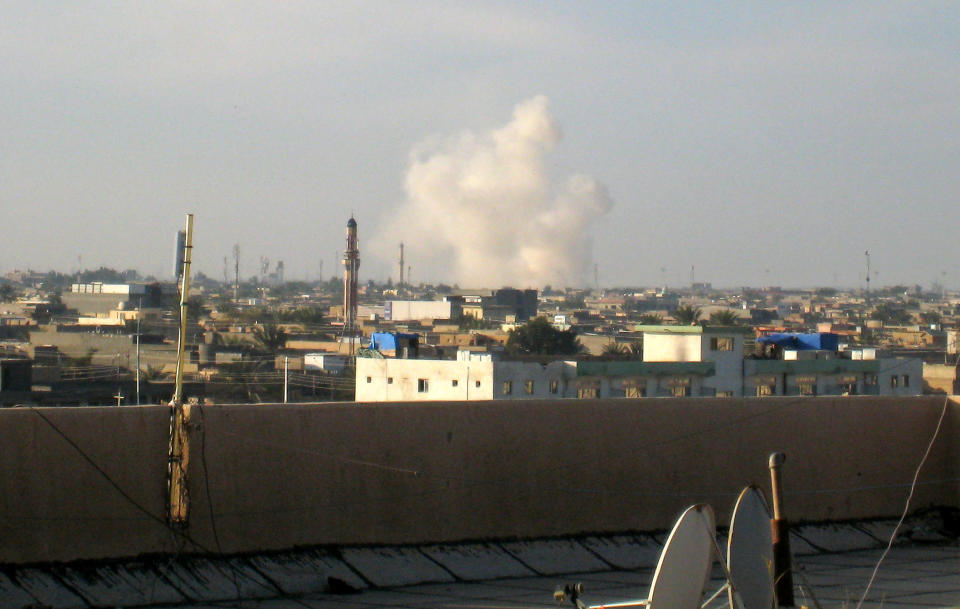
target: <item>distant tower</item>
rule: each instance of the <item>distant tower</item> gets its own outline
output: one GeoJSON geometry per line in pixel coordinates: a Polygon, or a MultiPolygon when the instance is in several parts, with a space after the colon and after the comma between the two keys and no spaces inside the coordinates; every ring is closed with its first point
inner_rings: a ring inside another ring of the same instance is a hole
{"type": "Polygon", "coordinates": [[[357,226],[356,220],[351,216],[346,225],[346,247],[343,258],[344,270],[344,336],[353,337],[356,331],[358,270],[360,264],[358,247],[357,226]]]}
{"type": "Polygon", "coordinates": [[[404,244],[401,242],[399,245],[399,282],[398,287],[402,287],[404,283],[404,267],[405,263],[404,260],[404,244]]]}

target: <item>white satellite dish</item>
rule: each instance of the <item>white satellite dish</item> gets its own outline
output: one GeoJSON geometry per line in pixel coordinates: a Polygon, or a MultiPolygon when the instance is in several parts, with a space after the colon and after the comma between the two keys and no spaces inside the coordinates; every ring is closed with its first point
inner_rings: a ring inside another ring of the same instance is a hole
{"type": "Polygon", "coordinates": [[[647,605],[652,609],[699,609],[704,590],[710,574],[715,543],[715,518],[712,508],[705,504],[698,504],[690,507],[683,513],[675,525],[666,543],[654,574],[647,605]]]}
{"type": "Polygon", "coordinates": [[[756,486],[748,486],[741,492],[734,509],[729,534],[727,553],[727,565],[733,585],[729,588],[730,606],[735,607],[734,595],[738,593],[744,609],[772,609],[774,594],[772,534],[770,519],[770,513],[761,491],[756,486]]]}
{"type": "MultiPolygon", "coordinates": [[[[715,535],[715,518],[712,508],[705,504],[697,504],[686,509],[675,524],[662,550],[653,578],[648,598],[621,602],[593,605],[588,609],[639,607],[645,606],[649,609],[701,609],[701,601],[710,573],[717,545],[715,535]]],[[[558,588],[553,595],[557,601],[569,600],[578,608],[586,607],[579,598],[582,593],[582,585],[576,584],[558,588]]]]}

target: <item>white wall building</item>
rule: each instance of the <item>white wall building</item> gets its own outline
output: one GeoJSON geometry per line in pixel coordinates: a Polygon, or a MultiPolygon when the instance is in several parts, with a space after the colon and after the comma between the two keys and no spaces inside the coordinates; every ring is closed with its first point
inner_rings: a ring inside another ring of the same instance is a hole
{"type": "Polygon", "coordinates": [[[710,362],[715,364],[715,373],[704,380],[704,389],[713,390],[718,397],[739,397],[743,395],[743,384],[745,345],[745,336],[753,332],[748,328],[735,327],[683,326],[637,326],[637,330],[643,332],[643,362],[710,362]]]}
{"type": "Polygon", "coordinates": [[[544,365],[535,362],[499,361],[490,354],[459,351],[457,360],[371,358],[358,357],[356,361],[356,402],[398,401],[424,401],[558,398],[564,397],[569,383],[576,376],[576,366],[571,362],[557,361],[544,365]]]}

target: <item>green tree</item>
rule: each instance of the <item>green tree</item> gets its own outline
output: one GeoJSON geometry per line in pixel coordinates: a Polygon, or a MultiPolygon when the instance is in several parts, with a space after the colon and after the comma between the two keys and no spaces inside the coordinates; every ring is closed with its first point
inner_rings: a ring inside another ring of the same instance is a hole
{"type": "Polygon", "coordinates": [[[285,347],[287,338],[287,333],[279,326],[275,323],[266,323],[254,327],[251,332],[255,347],[263,351],[273,354],[285,347]]]}
{"type": "Polygon", "coordinates": [[[676,309],[673,316],[679,325],[695,325],[700,318],[702,313],[701,309],[692,305],[682,305],[676,309]]]}
{"type": "Polygon", "coordinates": [[[646,325],[659,325],[663,324],[663,318],[661,315],[653,313],[644,313],[639,316],[638,320],[641,324],[646,325]]]}
{"type": "Polygon", "coordinates": [[[637,340],[630,343],[628,349],[629,349],[630,359],[639,360],[643,360],[643,344],[642,340],[637,340]]]}
{"type": "Polygon", "coordinates": [[[740,320],[736,312],[730,309],[722,309],[712,312],[709,318],[710,322],[716,325],[729,326],[738,325],[740,320]]]}
{"type": "Polygon", "coordinates": [[[870,315],[870,319],[882,321],[885,325],[903,325],[912,322],[912,315],[904,309],[886,302],[876,306],[870,315]]]}
{"type": "Polygon", "coordinates": [[[524,354],[547,355],[570,355],[580,353],[583,348],[572,329],[566,330],[558,330],[545,317],[538,317],[510,331],[506,346],[509,353],[516,355],[524,354]]]}
{"type": "Polygon", "coordinates": [[[13,301],[16,297],[17,291],[12,285],[8,284],[0,285],[0,302],[8,302],[13,301]]]}

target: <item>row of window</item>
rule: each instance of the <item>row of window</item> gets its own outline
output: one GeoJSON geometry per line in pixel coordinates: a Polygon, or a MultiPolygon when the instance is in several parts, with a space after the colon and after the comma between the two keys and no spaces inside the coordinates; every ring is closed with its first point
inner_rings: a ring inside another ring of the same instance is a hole
{"type": "MultiPolygon", "coordinates": [[[[429,392],[430,379],[423,378],[419,378],[417,385],[419,394],[429,392]]],[[[526,380],[523,384],[524,393],[531,396],[535,391],[535,382],[532,380],[526,380]]],[[[502,395],[513,395],[513,381],[504,381],[502,384],[502,395]]],[[[558,395],[560,388],[559,380],[551,380],[549,383],[549,393],[558,395]]],[[[459,379],[451,379],[451,387],[459,387],[459,379]]],[[[481,380],[475,380],[475,388],[481,388],[481,380]]],[[[366,383],[372,383],[372,376],[366,376],[366,383]]],[[[393,377],[387,377],[387,384],[393,384],[393,377]]]]}

